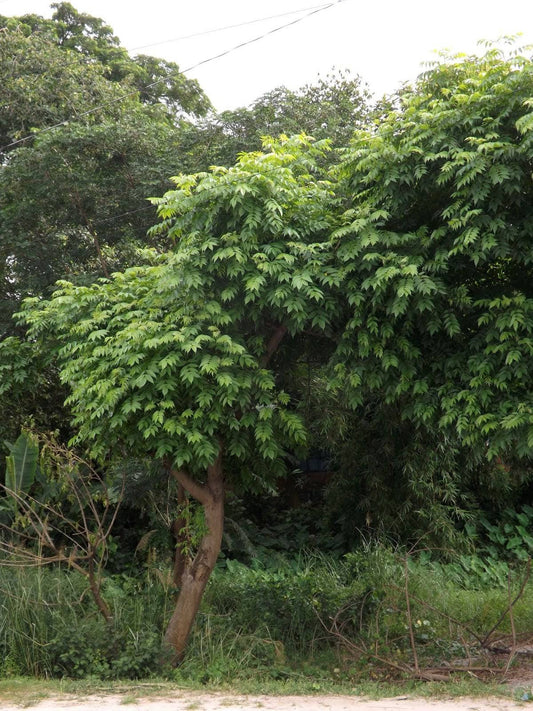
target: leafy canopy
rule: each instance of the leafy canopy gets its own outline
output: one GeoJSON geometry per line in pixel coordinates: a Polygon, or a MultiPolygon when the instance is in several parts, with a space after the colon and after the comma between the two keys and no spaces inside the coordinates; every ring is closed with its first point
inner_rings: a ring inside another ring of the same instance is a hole
{"type": "Polygon", "coordinates": [[[196,80],[186,78],[176,64],[145,55],[131,58],[111,28],[99,18],[78,11],[68,2],[51,4],[55,10],[50,20],[34,14],[11,18],[0,15],[0,68],[3,81],[4,108],[0,120],[0,137],[2,146],[38,128],[66,120],[97,119],[109,114],[132,95],[144,104],[165,108],[166,117],[173,123],[187,116],[204,116],[212,106],[196,80]]]}
{"type": "Polygon", "coordinates": [[[285,336],[289,340],[329,329],[335,316],[335,300],[331,294],[340,281],[327,246],[333,220],[328,209],[332,199],[330,186],[315,175],[316,163],[326,148],[302,138],[271,141],[268,152],[243,155],[232,169],[215,168],[209,173],[175,178],[177,188],[156,201],[163,221],[154,231],[167,233],[176,242],[172,252],[152,256],[153,264],[136,267],[85,288],[63,282],[50,302],[29,301],[24,315],[34,337],[48,337],[53,330],[59,338],[58,356],[62,379],[71,389],[69,400],[81,440],[91,443],[93,455],[106,456],[121,441],[129,453],[166,459],[200,477],[216,456],[222,442],[229,477],[245,488],[261,488],[266,471],[271,477],[279,471],[286,446],[296,447],[305,443],[306,431],[288,394],[277,384],[275,373],[276,348],[285,336]]]}
{"type": "Polygon", "coordinates": [[[146,195],[161,194],[171,186],[169,176],[181,167],[178,139],[185,115],[206,113],[209,103],[195,81],[184,78],[176,65],[149,57],[131,58],[107,25],[100,19],[76,11],[69,3],[58,3],[51,21],[34,14],[15,18],[0,17],[0,70],[5,107],[0,116],[0,151],[3,155],[0,179],[0,335],[15,333],[11,317],[25,296],[50,295],[56,279],[88,282],[135,263],[135,246],[146,246],[146,231],[153,222],[155,212],[146,201],[146,195]]]}
{"type": "Polygon", "coordinates": [[[361,404],[369,393],[379,393],[385,402],[402,404],[402,416],[422,426],[455,432],[464,444],[491,457],[510,449],[520,456],[530,456],[533,446],[533,399],[530,376],[533,366],[533,231],[531,166],[533,157],[533,65],[530,59],[515,53],[508,57],[493,47],[482,57],[446,57],[401,96],[399,108],[389,114],[375,130],[357,134],[339,170],[340,187],[352,204],[344,216],[344,224],[334,235],[337,255],[346,272],[345,286],[352,312],[337,351],[337,373],[341,383],[349,388],[352,405],[361,404]]]}
{"type": "MultiPolygon", "coordinates": [[[[180,138],[185,165],[191,165],[190,172],[212,165],[232,165],[241,152],[260,150],[264,137],[305,133],[319,140],[328,139],[334,149],[347,145],[355,130],[368,122],[370,95],[360,76],[350,77],[349,73],[337,72],[317,79],[313,84],[306,85],[295,91],[281,86],[259,97],[251,106],[208,116],[185,127],[180,138]]],[[[335,162],[336,154],[331,150],[324,159],[329,163],[335,162]]]]}

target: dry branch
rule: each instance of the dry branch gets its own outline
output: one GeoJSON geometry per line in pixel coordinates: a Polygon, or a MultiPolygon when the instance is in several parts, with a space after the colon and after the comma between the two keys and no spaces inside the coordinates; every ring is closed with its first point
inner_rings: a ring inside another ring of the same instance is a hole
{"type": "Polygon", "coordinates": [[[0,565],[8,567],[38,566],[56,564],[65,564],[85,577],[97,608],[107,622],[111,621],[110,608],[101,594],[103,569],[107,559],[109,537],[120,507],[124,490],[124,477],[118,497],[113,501],[105,481],[87,462],[52,442],[46,442],[45,452],[52,458],[53,476],[57,476],[63,487],[63,501],[40,498],[24,492],[16,492],[0,484],[0,487],[14,504],[11,522],[0,524],[0,565]],[[66,501],[74,505],[75,514],[66,515],[63,510],[66,501]]]}

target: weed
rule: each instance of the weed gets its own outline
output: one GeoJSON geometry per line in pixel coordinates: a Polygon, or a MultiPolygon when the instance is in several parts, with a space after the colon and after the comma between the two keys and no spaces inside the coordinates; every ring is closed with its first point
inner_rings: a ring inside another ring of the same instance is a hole
{"type": "Polygon", "coordinates": [[[346,690],[372,679],[404,680],[415,665],[422,669],[468,663],[480,654],[497,633],[517,637],[533,628],[533,585],[509,567],[505,585],[480,586],[477,574],[469,588],[467,575],[457,584],[455,563],[436,563],[426,555],[406,557],[396,551],[376,545],[333,561],[323,556],[302,555],[292,560],[278,559],[272,568],[256,562],[252,567],[230,561],[212,577],[183,663],[177,670],[162,670],[159,663],[161,634],[170,610],[172,590],[164,587],[154,573],[137,580],[122,574],[105,579],[103,589],[112,611],[112,626],[106,625],[86,592],[84,579],[61,569],[0,569],[0,678],[16,679],[19,675],[72,678],[81,689],[86,680],[136,679],[163,673],[184,687],[238,685],[256,692],[271,688],[281,693],[301,693],[317,683],[322,691],[346,690]]]}

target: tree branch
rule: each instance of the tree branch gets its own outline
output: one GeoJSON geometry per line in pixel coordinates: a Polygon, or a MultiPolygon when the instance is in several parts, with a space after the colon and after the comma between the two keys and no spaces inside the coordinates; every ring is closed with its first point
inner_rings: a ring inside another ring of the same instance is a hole
{"type": "Polygon", "coordinates": [[[497,621],[481,641],[481,646],[486,647],[492,634],[499,626],[505,618],[508,612],[512,615],[512,610],[517,601],[520,599],[526,587],[528,581],[530,577],[532,560],[533,559],[529,558],[526,567],[526,571],[519,590],[514,599],[510,600],[508,605],[497,621]]]}
{"type": "Polygon", "coordinates": [[[178,470],[170,468],[170,473],[183,488],[200,503],[204,505],[210,502],[212,498],[212,495],[209,488],[195,481],[188,473],[183,470],[178,470]]]}
{"type": "Polygon", "coordinates": [[[222,455],[223,449],[222,444],[219,440],[219,451],[215,462],[207,467],[208,475],[208,487],[214,499],[220,499],[224,494],[222,460],[222,455]]]}
{"type": "Polygon", "coordinates": [[[287,332],[287,327],[282,325],[278,325],[278,326],[272,335],[267,345],[266,353],[263,356],[260,362],[261,367],[266,367],[269,363],[272,357],[278,348],[282,340],[287,332]]]}

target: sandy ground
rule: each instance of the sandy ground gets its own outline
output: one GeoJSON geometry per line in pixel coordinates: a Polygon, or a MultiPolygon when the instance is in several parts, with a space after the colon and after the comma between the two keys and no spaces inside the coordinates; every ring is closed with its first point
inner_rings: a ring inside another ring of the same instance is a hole
{"type": "Polygon", "coordinates": [[[276,711],[425,711],[505,711],[526,710],[529,704],[500,698],[435,700],[404,697],[389,698],[380,700],[369,700],[358,697],[342,696],[246,696],[227,694],[204,694],[186,691],[182,691],[164,699],[150,698],[145,699],[122,696],[88,697],[84,699],[77,697],[64,697],[52,700],[45,700],[35,703],[20,701],[19,705],[0,705],[1,711],[19,711],[30,706],[37,711],[64,711],[69,708],[78,711],[123,711],[128,707],[151,711],[256,711],[260,709],[276,711]]]}

